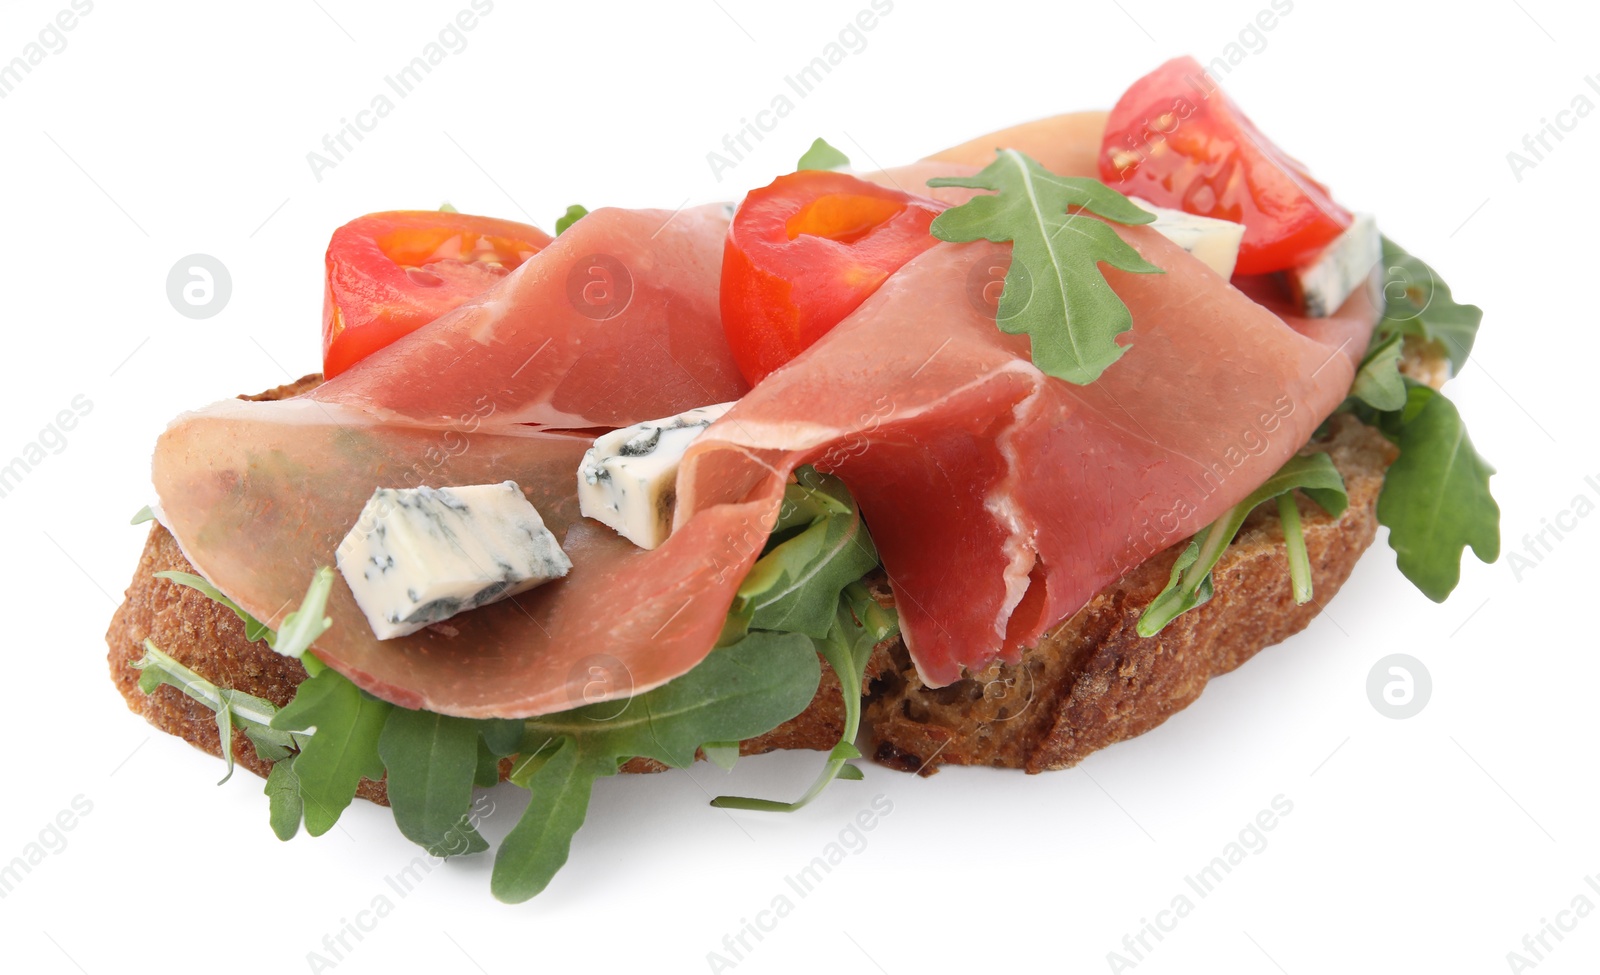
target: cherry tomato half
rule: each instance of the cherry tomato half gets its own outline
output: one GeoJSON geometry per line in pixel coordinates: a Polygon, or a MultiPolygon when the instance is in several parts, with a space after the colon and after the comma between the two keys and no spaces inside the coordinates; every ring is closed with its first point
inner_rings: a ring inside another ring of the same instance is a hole
{"type": "Polygon", "coordinates": [[[767,187],[749,193],[734,216],[725,245],[720,298],[724,326],[735,360],[752,385],[803,352],[842,320],[904,264],[936,243],[928,228],[944,205],[837,172],[803,171],[780,177],[767,187]]]}
{"type": "Polygon", "coordinates": [[[1312,257],[1350,225],[1352,218],[1298,163],[1267,139],[1191,57],[1174,58],[1137,82],[1123,95],[1109,116],[1099,161],[1102,179],[1117,190],[1162,206],[1240,223],[1246,227],[1235,273],[1260,274],[1297,266],[1312,257]]]}
{"type": "Polygon", "coordinates": [[[393,211],[365,215],[335,230],[326,255],[326,280],[323,322],[323,372],[330,379],[368,355],[432,321],[483,292],[553,240],[535,227],[503,220],[442,211],[393,211]]]}

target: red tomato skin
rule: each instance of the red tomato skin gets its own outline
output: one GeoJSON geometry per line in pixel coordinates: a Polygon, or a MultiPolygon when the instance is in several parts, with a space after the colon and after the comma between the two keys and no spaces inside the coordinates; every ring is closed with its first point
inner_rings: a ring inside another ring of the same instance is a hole
{"type": "Polygon", "coordinates": [[[852,312],[895,271],[936,243],[928,227],[945,205],[836,172],[804,171],[781,176],[767,187],[750,192],[733,218],[725,245],[720,300],[723,324],[737,364],[752,385],[800,354],[852,312]]]}
{"type": "Polygon", "coordinates": [[[323,321],[323,370],[325,378],[333,378],[367,356],[441,316],[488,289],[516,267],[549,244],[552,238],[535,227],[505,220],[440,211],[391,211],[365,215],[340,227],[333,234],[326,255],[323,321]]]}
{"type": "Polygon", "coordinates": [[[1180,57],[1167,62],[1129,87],[1110,114],[1099,160],[1102,179],[1120,192],[1166,207],[1246,225],[1235,274],[1262,274],[1297,266],[1312,258],[1351,224],[1352,218],[1300,164],[1267,139],[1192,57],[1180,57]]]}

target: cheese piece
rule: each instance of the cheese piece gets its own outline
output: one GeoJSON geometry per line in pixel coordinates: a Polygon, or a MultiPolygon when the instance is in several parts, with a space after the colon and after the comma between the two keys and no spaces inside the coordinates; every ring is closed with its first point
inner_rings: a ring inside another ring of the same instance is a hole
{"type": "Polygon", "coordinates": [[[1382,261],[1382,240],[1374,218],[1369,214],[1357,214],[1351,225],[1316,257],[1300,267],[1286,272],[1290,289],[1308,317],[1321,318],[1333,315],[1355,291],[1367,283],[1374,267],[1382,261]]]}
{"type": "Polygon", "coordinates": [[[676,480],[679,463],[690,444],[713,422],[733,407],[731,402],[694,409],[673,417],[643,422],[602,435],[587,452],[578,470],[578,492],[581,515],[600,521],[643,549],[655,549],[670,536],[676,492],[676,480]]]}
{"type": "Polygon", "coordinates": [[[1147,225],[1181,247],[1213,270],[1226,281],[1232,277],[1244,231],[1244,224],[1191,214],[1183,211],[1160,207],[1138,197],[1128,197],[1133,203],[1158,216],[1154,222],[1147,225]]]}
{"type": "Polygon", "coordinates": [[[566,575],[573,564],[515,481],[493,484],[440,488],[376,489],[354,526],[337,548],[335,561],[379,640],[406,635],[464,611],[503,599],[566,575]]]}

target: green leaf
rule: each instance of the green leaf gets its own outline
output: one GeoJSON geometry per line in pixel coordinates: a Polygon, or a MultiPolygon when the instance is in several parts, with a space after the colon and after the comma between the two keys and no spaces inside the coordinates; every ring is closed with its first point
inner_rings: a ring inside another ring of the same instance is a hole
{"type": "Polygon", "coordinates": [[[702,745],[702,751],[706,759],[726,771],[734,767],[740,755],[740,742],[735,741],[727,742],[707,742],[702,745]]]}
{"type": "Polygon", "coordinates": [[[450,203],[447,201],[441,204],[438,208],[439,212],[450,213],[458,213],[459,211],[450,203]]]}
{"type": "Polygon", "coordinates": [[[1302,605],[1310,601],[1313,595],[1313,578],[1297,502],[1291,492],[1280,495],[1277,499],[1277,506],[1284,537],[1293,598],[1297,605],[1302,605]]]}
{"type": "Polygon", "coordinates": [[[1401,456],[1387,473],[1377,509],[1379,521],[1390,529],[1390,543],[1402,573],[1431,599],[1442,602],[1459,582],[1461,556],[1468,545],[1482,562],[1495,562],[1499,553],[1499,509],[1487,484],[1494,470],[1474,449],[1457,410],[1443,395],[1398,373],[1402,340],[1409,335],[1440,344],[1449,356],[1455,374],[1463,368],[1473,347],[1482,316],[1481,308],[1455,303],[1449,287],[1425,264],[1385,237],[1385,312],[1347,403],[1359,418],[1376,425],[1400,447],[1401,456]]]}
{"type": "Polygon", "coordinates": [[[1212,571],[1250,513],[1260,504],[1299,489],[1337,519],[1349,504],[1342,478],[1328,454],[1315,453],[1293,457],[1260,487],[1196,535],[1174,565],[1167,587],[1147,606],[1136,627],[1141,637],[1153,637],[1177,616],[1206,602],[1213,594],[1212,571]]]}
{"type": "Polygon", "coordinates": [[[287,754],[293,743],[290,734],[270,728],[278,709],[270,702],[242,692],[219,687],[160,650],[151,639],[144,642],[145,654],[132,665],[141,672],[139,683],[142,693],[150,694],[163,684],[175,687],[217,714],[220,749],[226,763],[227,773],[221,781],[226,782],[233,771],[232,730],[237,726],[249,736],[264,759],[287,754]]]}
{"type": "Polygon", "coordinates": [[[154,520],[154,514],[152,509],[148,504],[133,515],[128,524],[135,526],[154,520]]]}
{"type": "Polygon", "coordinates": [[[1083,215],[1087,212],[1122,224],[1145,224],[1156,217],[1095,179],[1056,176],[1019,151],[1002,148],[994,161],[974,176],[935,178],[928,185],[995,190],[940,213],[930,230],[940,240],[964,242],[982,239],[1013,242],[1012,258],[998,306],[997,323],[1003,332],[1030,335],[1033,361],[1044,373],[1081,385],[1092,382],[1127,350],[1115,338],[1133,327],[1130,312],[1104,278],[1098,265],[1102,263],[1133,273],[1161,273],[1105,223],[1083,215]]]}
{"type": "Polygon", "coordinates": [[[547,736],[541,739],[531,738],[524,744],[516,758],[507,780],[520,787],[526,788],[533,775],[550,759],[565,738],[561,736],[547,736]]]}
{"type": "Polygon", "coordinates": [[[580,219],[587,215],[589,211],[581,205],[573,204],[568,207],[564,214],[557,219],[555,225],[556,235],[558,236],[563,233],[580,219]]]}
{"type": "Polygon", "coordinates": [[[331,618],[326,615],[326,603],[333,584],[333,569],[325,566],[317,570],[298,609],[287,615],[270,644],[277,653],[299,659],[332,624],[331,618]]]}
{"type": "Polygon", "coordinates": [[[625,702],[605,702],[527,721],[524,751],[511,780],[525,784],[533,794],[529,807],[498,850],[490,886],[497,898],[509,902],[523,901],[542,891],[567,859],[571,838],[584,821],[593,781],[616,772],[620,762],[635,756],[649,757],[676,767],[688,767],[703,744],[740,740],[766,732],[803,711],[814,695],[821,673],[812,642],[801,634],[753,633],[734,645],[714,652],[687,674],[625,702]]]}
{"type": "Polygon", "coordinates": [[[1399,368],[1403,353],[1404,336],[1397,331],[1372,345],[1358,369],[1349,395],[1378,410],[1397,410],[1404,406],[1406,398],[1405,382],[1399,368]]]}
{"type": "Polygon", "coordinates": [[[1389,528],[1389,544],[1396,551],[1399,568],[1428,598],[1441,603],[1459,583],[1461,557],[1468,545],[1482,562],[1491,563],[1498,559],[1500,543],[1500,509],[1490,493],[1489,480],[1495,470],[1476,452],[1455,406],[1445,397],[1425,385],[1409,383],[1406,408],[1383,418],[1385,430],[1397,439],[1401,455],[1389,469],[1376,507],[1379,522],[1389,528]]]}
{"type": "Polygon", "coordinates": [[[1377,335],[1403,334],[1414,335],[1441,344],[1449,356],[1454,374],[1459,374],[1471,353],[1483,314],[1479,306],[1456,303],[1448,285],[1424,262],[1414,257],[1390,240],[1383,238],[1383,258],[1386,270],[1384,317],[1377,327],[1377,335]]]}
{"type": "Polygon", "coordinates": [[[514,719],[486,719],[476,722],[479,733],[490,752],[497,757],[505,757],[515,754],[522,741],[524,733],[524,724],[522,720],[514,719]]]}
{"type": "Polygon", "coordinates": [[[221,707],[215,710],[215,718],[218,730],[220,749],[225,762],[226,771],[224,777],[216,784],[221,785],[230,780],[234,770],[235,762],[232,745],[232,710],[227,707],[221,707]]]}
{"type": "Polygon", "coordinates": [[[796,166],[797,171],[816,170],[826,171],[849,167],[849,158],[842,152],[818,137],[799,159],[796,166]]]}
{"type": "Polygon", "coordinates": [[[270,628],[245,611],[203,578],[195,574],[173,570],[168,570],[155,573],[155,577],[169,580],[197,591],[230,610],[244,623],[247,639],[254,643],[265,639],[270,647],[277,637],[270,628]]]}
{"type": "Polygon", "coordinates": [[[295,766],[305,807],[305,822],[308,833],[316,837],[330,830],[351,802],[362,778],[378,781],[385,774],[377,743],[393,706],[364,693],[336,671],[326,669],[300,684],[294,699],[271,720],[273,729],[311,733],[302,740],[295,766]]]}
{"type": "Polygon", "coordinates": [[[280,630],[276,632],[244,610],[205,579],[195,574],[173,570],[158,572],[154,576],[194,589],[233,612],[244,624],[247,639],[253,642],[265,640],[277,653],[300,659],[310,672],[321,669],[319,663],[303,656],[317,638],[331,626],[331,619],[325,615],[326,602],[333,583],[333,569],[324,566],[315,573],[300,607],[286,617],[280,630]]]}
{"type": "Polygon", "coordinates": [[[299,781],[294,769],[295,756],[291,756],[274,764],[269,774],[263,791],[268,796],[270,824],[275,835],[282,841],[288,841],[298,833],[302,821],[303,811],[299,781]]]}
{"type": "Polygon", "coordinates": [[[244,725],[243,729],[247,737],[254,745],[257,756],[264,762],[273,763],[286,759],[294,753],[292,735],[277,732],[271,729],[244,725]]]}
{"type": "Polygon", "coordinates": [[[1167,586],[1145,609],[1137,625],[1137,632],[1144,637],[1154,636],[1175,618],[1209,601],[1214,596],[1214,587],[1210,569],[1215,563],[1196,571],[1191,571],[1199,560],[1203,544],[1214,526],[1209,526],[1196,535],[1174,563],[1167,586]]]}
{"type": "Polygon", "coordinates": [[[741,586],[732,611],[738,615],[750,609],[749,628],[802,633],[820,640],[834,627],[839,593],[878,565],[878,555],[847,489],[839,479],[805,467],[797,473],[798,483],[789,487],[787,495],[824,512],[809,527],[768,551],[741,586]]]}
{"type": "Polygon", "coordinates": [[[387,772],[387,793],[400,832],[438,858],[485,851],[489,845],[467,821],[478,764],[479,726],[472,720],[395,707],[389,713],[378,742],[378,753],[387,772]]]}
{"type": "Polygon", "coordinates": [[[492,787],[500,781],[499,769],[502,756],[497,756],[490,747],[481,738],[477,745],[477,763],[474,775],[474,785],[485,788],[492,787]]]}
{"type": "Polygon", "coordinates": [[[845,763],[862,755],[853,743],[859,731],[862,690],[867,665],[875,646],[898,631],[898,620],[893,611],[882,608],[862,584],[855,582],[848,586],[836,600],[834,623],[826,639],[818,642],[818,649],[838,677],[845,708],[845,718],[841,737],[814,783],[800,798],[792,802],[725,796],[713,799],[712,806],[767,811],[792,812],[803,807],[822,793],[835,778],[858,780],[862,777],[859,769],[845,763]]]}
{"type": "Polygon", "coordinates": [[[813,643],[802,635],[753,632],[738,644],[712,653],[690,672],[658,688],[623,702],[604,702],[527,720],[527,740],[536,742],[563,736],[577,738],[587,752],[615,760],[644,756],[678,768],[692,765],[697,749],[706,742],[742,740],[768,731],[802,711],[814,696],[821,674],[813,643]]]}
{"type": "Polygon", "coordinates": [[[521,903],[542,892],[568,859],[572,837],[584,822],[594,780],[615,771],[614,765],[582,753],[576,741],[566,738],[527,783],[532,798],[522,817],[498,847],[491,878],[491,891],[496,898],[505,903],[521,903]]]}

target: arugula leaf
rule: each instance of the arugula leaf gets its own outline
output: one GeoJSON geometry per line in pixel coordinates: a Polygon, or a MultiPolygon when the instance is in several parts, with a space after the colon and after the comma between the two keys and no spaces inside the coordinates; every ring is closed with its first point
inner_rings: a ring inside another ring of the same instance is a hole
{"type": "Polygon", "coordinates": [[[275,631],[246,611],[202,577],[192,573],[170,570],[154,573],[155,577],[169,580],[197,591],[233,612],[244,624],[247,639],[253,642],[265,640],[270,648],[281,654],[299,659],[311,672],[313,667],[320,670],[320,663],[302,655],[317,638],[331,626],[332,620],[325,615],[326,601],[333,585],[333,571],[329,566],[317,571],[299,608],[287,615],[280,630],[275,631]]]}
{"type": "Polygon", "coordinates": [[[581,746],[572,738],[564,738],[549,757],[526,782],[531,795],[529,806],[498,848],[491,876],[491,893],[504,903],[521,903],[542,892],[568,859],[572,837],[584,823],[595,780],[616,772],[615,762],[581,752],[581,746]]]}
{"type": "MultiPolygon", "coordinates": [[[[712,801],[714,806],[769,811],[793,811],[809,803],[835,778],[860,779],[859,770],[844,763],[861,755],[855,746],[865,668],[874,646],[899,630],[895,613],[878,606],[858,580],[878,564],[877,552],[863,526],[854,502],[843,482],[804,466],[786,491],[782,513],[773,535],[783,539],[769,546],[743,582],[734,601],[724,639],[736,639],[755,629],[807,634],[839,678],[846,714],[843,732],[816,782],[798,801],[790,802],[723,796],[712,801]]],[[[708,758],[727,768],[737,756],[737,741],[705,749],[708,758]]]]}
{"type": "Polygon", "coordinates": [[[500,780],[499,771],[501,756],[495,755],[485,742],[480,739],[477,749],[477,763],[474,773],[474,786],[486,788],[496,785],[500,780]]]}
{"type": "Polygon", "coordinates": [[[944,241],[968,242],[980,239],[1013,243],[1012,258],[999,303],[996,322],[1003,332],[1030,335],[1033,363],[1047,374],[1081,385],[1092,382],[1127,350],[1115,338],[1132,328],[1131,313],[1102,276],[1100,263],[1134,273],[1161,273],[1103,222],[1082,216],[1086,212],[1124,224],[1146,224],[1157,218],[1096,179],[1056,176],[1016,149],[1001,149],[995,161],[973,176],[929,179],[928,185],[994,190],[943,212],[931,224],[931,234],[944,241]]]}
{"type": "Polygon", "coordinates": [[[820,640],[827,636],[834,625],[839,592],[878,565],[878,554],[862,522],[851,495],[839,479],[806,466],[796,472],[797,482],[786,489],[786,500],[793,510],[816,512],[809,527],[769,549],[747,575],[736,596],[730,615],[741,620],[748,616],[749,628],[802,633],[820,640]]]}
{"type": "Polygon", "coordinates": [[[1459,374],[1471,353],[1483,314],[1479,307],[1469,304],[1458,304],[1453,298],[1450,287],[1428,265],[1385,237],[1382,242],[1384,264],[1387,271],[1385,287],[1385,312],[1375,334],[1385,337],[1394,334],[1414,335],[1441,345],[1451,360],[1453,373],[1459,374]]]}
{"type": "Polygon", "coordinates": [[[842,152],[819,137],[811,145],[802,155],[796,165],[797,171],[815,170],[828,171],[849,167],[849,158],[842,152]]]}
{"type": "Polygon", "coordinates": [[[305,824],[309,835],[318,836],[329,831],[353,799],[361,779],[381,780],[385,769],[378,751],[379,737],[393,706],[365,693],[336,671],[326,668],[299,685],[294,699],[271,719],[274,730],[310,733],[301,739],[295,766],[305,807],[305,824]]]}
{"type": "MultiPolygon", "coordinates": [[[[1208,526],[1189,543],[1175,561],[1166,587],[1153,599],[1139,619],[1136,630],[1141,637],[1153,637],[1175,618],[1209,601],[1214,596],[1214,584],[1210,569],[1216,563],[1214,558],[1210,565],[1195,568],[1201,554],[1203,536],[1207,534],[1212,526],[1208,526]]],[[[1220,550],[1215,556],[1220,559],[1220,550]]]]}
{"type": "Polygon", "coordinates": [[[169,580],[186,587],[194,589],[233,612],[244,624],[247,639],[254,643],[265,639],[270,647],[276,641],[276,634],[266,625],[244,610],[203,578],[195,574],[174,570],[168,570],[155,573],[155,577],[169,580]]]}
{"type": "Polygon", "coordinates": [[[740,742],[736,741],[728,742],[707,742],[702,745],[701,750],[706,759],[726,771],[731,770],[735,765],[740,753],[740,742]]]}
{"type": "Polygon", "coordinates": [[[148,637],[144,642],[144,655],[132,664],[140,672],[139,687],[147,696],[164,684],[175,687],[188,696],[216,712],[221,752],[226,764],[226,773],[219,785],[230,779],[234,769],[232,731],[235,726],[246,732],[264,759],[272,760],[272,754],[287,754],[292,743],[291,736],[270,726],[278,710],[271,702],[242,692],[219,687],[165,653],[148,637]]]}
{"type": "Polygon", "coordinates": [[[1344,407],[1378,428],[1400,447],[1400,457],[1387,473],[1377,506],[1378,521],[1390,529],[1389,540],[1402,573],[1433,601],[1444,601],[1459,582],[1461,556],[1468,545],[1482,562],[1495,562],[1499,553],[1499,508],[1488,487],[1493,468],[1475,451],[1457,409],[1441,394],[1400,374],[1399,368],[1406,336],[1438,343],[1450,357],[1453,372],[1460,372],[1470,354],[1482,316],[1481,308],[1455,303],[1449,287],[1427,265],[1384,238],[1384,259],[1388,272],[1385,312],[1344,407]]]}
{"type": "Polygon", "coordinates": [[[311,671],[310,658],[303,657],[315,640],[332,626],[332,618],[325,615],[327,599],[333,585],[333,568],[325,566],[317,570],[298,609],[286,616],[269,645],[280,654],[298,659],[311,671]]]}
{"type": "Polygon", "coordinates": [[[479,727],[473,720],[396,707],[389,714],[378,740],[378,753],[387,772],[387,792],[397,825],[405,836],[438,858],[487,850],[489,845],[467,821],[478,764],[479,727]]]}
{"type": "Polygon", "coordinates": [[[525,742],[539,742],[564,735],[576,738],[587,750],[620,759],[644,756],[678,768],[691,766],[702,743],[739,740],[763,733],[801,712],[814,695],[821,674],[813,644],[799,634],[755,633],[733,646],[715,652],[688,673],[650,692],[630,698],[619,713],[616,702],[604,702],[527,720],[525,742]]]}
{"type": "Polygon", "coordinates": [[[298,833],[303,817],[303,805],[300,795],[300,784],[294,769],[295,756],[290,756],[272,765],[263,791],[269,797],[269,821],[274,834],[282,841],[288,841],[298,833]]]}
{"type": "Polygon", "coordinates": [[[490,884],[495,896],[505,902],[521,902],[538,894],[566,861],[572,836],[583,822],[594,780],[616,773],[620,763],[635,756],[649,757],[675,767],[688,767],[701,744],[739,740],[767,731],[803,711],[814,695],[821,672],[812,642],[802,635],[757,632],[734,645],[713,652],[696,668],[663,686],[630,699],[620,711],[613,701],[528,720],[523,754],[544,756],[536,768],[517,776],[533,794],[532,803],[498,850],[490,884]]]}
{"type": "Polygon", "coordinates": [[[1399,368],[1403,353],[1404,335],[1397,331],[1380,339],[1375,339],[1358,368],[1349,395],[1375,409],[1385,411],[1399,409],[1404,406],[1407,396],[1404,380],[1399,368]]]}
{"type": "Polygon", "coordinates": [[[571,204],[567,209],[565,213],[555,221],[556,237],[563,233],[570,227],[589,212],[585,207],[577,204],[571,204]]]}
{"type": "Polygon", "coordinates": [[[1297,503],[1292,492],[1279,495],[1276,502],[1285,541],[1286,556],[1291,582],[1292,594],[1296,605],[1302,605],[1310,601],[1313,595],[1313,582],[1310,563],[1297,503]]]}
{"type": "MultiPolygon", "coordinates": [[[[1212,571],[1250,513],[1259,505],[1299,489],[1335,518],[1349,505],[1342,478],[1328,454],[1315,453],[1293,457],[1259,488],[1198,533],[1174,565],[1168,584],[1146,608],[1137,625],[1137,631],[1141,637],[1153,637],[1178,616],[1208,601],[1214,593],[1212,571]]],[[[1306,594],[1309,598],[1309,581],[1307,577],[1306,594]]]]}
{"type": "Polygon", "coordinates": [[[1489,480],[1494,470],[1475,450],[1457,410],[1446,397],[1427,386],[1408,381],[1405,408],[1385,414],[1378,422],[1399,445],[1400,455],[1388,472],[1376,507],[1379,522],[1389,528],[1389,542],[1402,573],[1433,601],[1443,602],[1459,582],[1461,557],[1467,545],[1485,563],[1493,563],[1499,556],[1499,507],[1490,493],[1489,480]]]}
{"type": "Polygon", "coordinates": [[[862,757],[854,743],[860,724],[862,690],[867,664],[876,645],[898,632],[898,621],[893,611],[882,608],[860,582],[853,582],[837,597],[834,624],[825,639],[818,642],[819,650],[839,678],[845,709],[845,719],[840,740],[831,751],[823,770],[810,788],[798,799],[792,802],[725,796],[714,799],[711,804],[718,807],[763,811],[790,812],[798,810],[820,795],[835,778],[861,780],[861,769],[846,764],[850,759],[862,757]]]}
{"type": "Polygon", "coordinates": [[[474,722],[488,751],[498,759],[515,754],[522,741],[524,730],[524,722],[518,719],[484,719],[474,722]]]}

